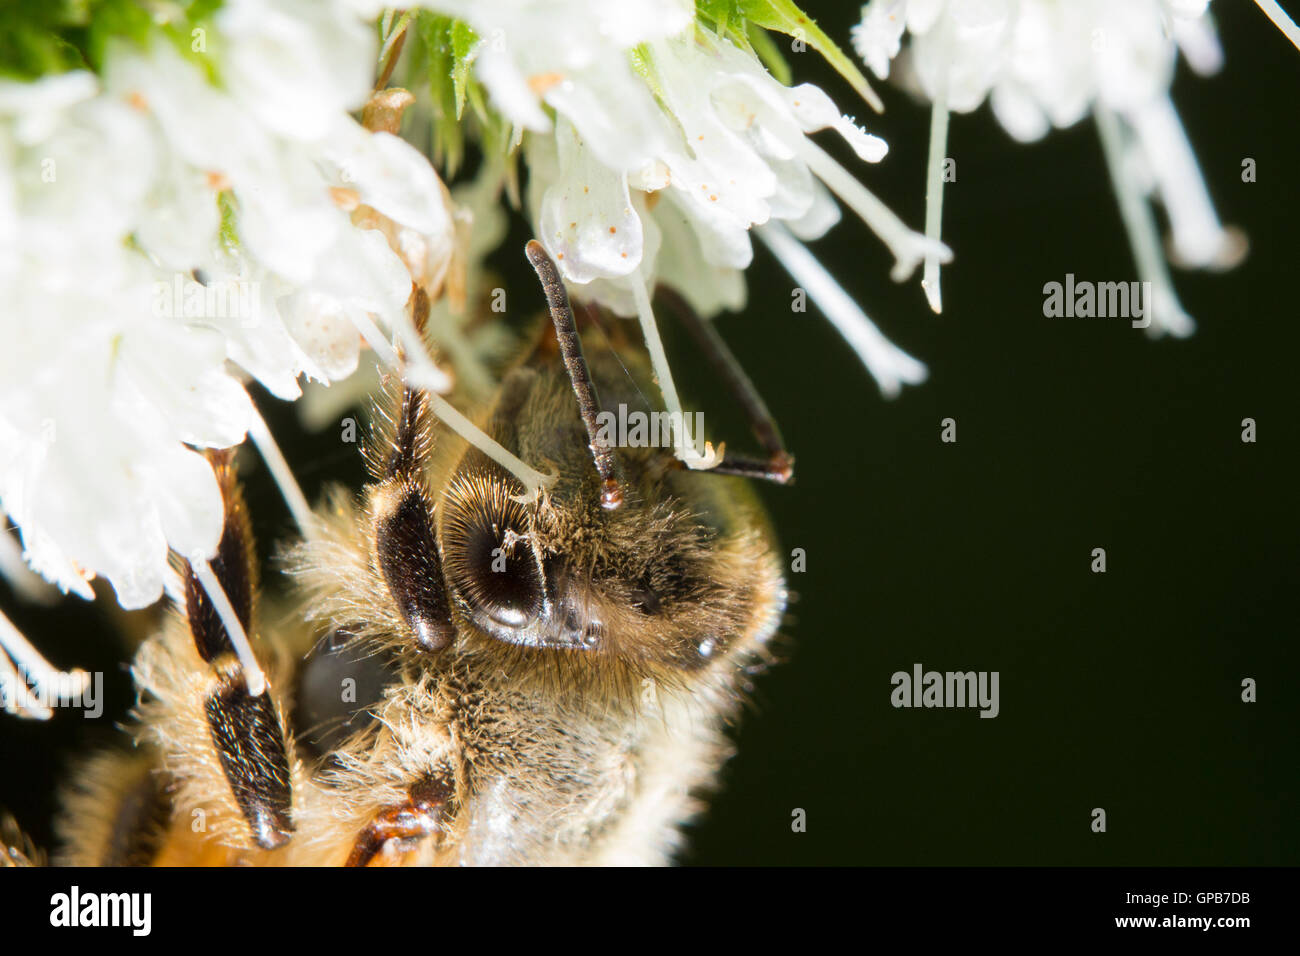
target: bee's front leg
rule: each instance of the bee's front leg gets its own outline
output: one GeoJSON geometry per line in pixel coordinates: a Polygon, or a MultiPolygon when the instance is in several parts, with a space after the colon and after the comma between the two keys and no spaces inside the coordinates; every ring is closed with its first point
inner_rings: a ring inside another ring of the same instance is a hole
{"type": "Polygon", "coordinates": [[[419,781],[410,787],[408,801],[384,808],[359,834],[345,865],[351,867],[367,866],[393,841],[396,848],[409,849],[429,836],[440,841],[445,831],[445,822],[451,818],[454,797],[451,785],[440,777],[430,777],[419,781]]]}
{"type": "Polygon", "coordinates": [[[237,653],[229,627],[243,628],[245,642],[253,631],[253,609],[257,588],[257,571],[250,520],[229,452],[210,453],[224,501],[225,517],[222,536],[211,562],[182,560],[186,618],[195,651],[208,670],[202,689],[202,714],[207,727],[207,738],[253,841],[262,849],[273,850],[287,843],[295,829],[292,811],[292,747],[286,734],[282,708],[263,678],[257,690],[237,653]],[[225,616],[214,602],[213,592],[199,575],[205,574],[228,607],[225,616]]]}

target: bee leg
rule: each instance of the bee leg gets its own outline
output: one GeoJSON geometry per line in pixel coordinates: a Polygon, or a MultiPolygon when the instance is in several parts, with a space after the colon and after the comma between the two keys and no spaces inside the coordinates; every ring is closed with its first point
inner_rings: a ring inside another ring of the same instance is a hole
{"type": "Polygon", "coordinates": [[[671,308],[703,353],[716,373],[738,402],[749,421],[752,430],[766,454],[766,459],[726,454],[720,464],[711,470],[717,473],[764,479],[779,484],[787,484],[793,481],[794,457],[787,451],[775,420],[753,383],[713,325],[700,317],[684,298],[673,289],[661,286],[656,292],[671,308]]]}
{"type": "Polygon", "coordinates": [[[432,429],[423,391],[403,383],[395,414],[386,415],[391,425],[388,434],[376,435],[366,453],[376,481],[368,493],[373,525],[373,557],[404,620],[421,648],[434,653],[449,644],[456,634],[443,581],[440,556],[433,527],[433,507],[422,470],[429,455],[432,429]]]}
{"type": "Polygon", "coordinates": [[[419,781],[410,788],[408,802],[384,808],[358,836],[345,865],[349,867],[363,867],[369,865],[391,840],[410,842],[441,834],[452,798],[452,789],[441,778],[433,777],[419,781]]]}
{"type": "Polygon", "coordinates": [[[206,700],[204,707],[213,744],[232,792],[257,844],[264,849],[275,849],[287,843],[294,829],[291,813],[292,795],[284,732],[270,694],[250,695],[241,673],[223,675],[206,700]]]}
{"type": "Polygon", "coordinates": [[[17,867],[34,867],[44,865],[44,856],[21,830],[13,817],[0,810],[0,868],[17,867]]]}
{"type": "MultiPolygon", "coordinates": [[[[281,718],[269,692],[251,693],[227,626],[192,564],[185,560],[186,615],[197,652],[214,674],[202,707],[212,743],[233,796],[258,845],[269,850],[285,845],[294,829],[288,748],[281,718]]],[[[229,455],[213,455],[213,463],[225,500],[225,522],[217,553],[208,563],[246,635],[251,633],[253,596],[256,590],[256,569],[251,528],[229,455]]]]}

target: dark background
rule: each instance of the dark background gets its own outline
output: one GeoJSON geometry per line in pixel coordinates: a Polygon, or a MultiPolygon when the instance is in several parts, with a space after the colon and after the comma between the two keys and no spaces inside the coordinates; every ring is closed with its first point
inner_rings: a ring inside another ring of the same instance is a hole
{"type": "MultiPolygon", "coordinates": [[[[786,549],[806,549],[807,573],[791,575],[790,660],[763,678],[711,813],[694,829],[686,862],[769,864],[1298,864],[1295,607],[1297,566],[1295,371],[1300,352],[1295,294],[1300,53],[1246,0],[1213,4],[1228,62],[1219,77],[1198,78],[1181,66],[1173,95],[1222,219],[1250,234],[1250,257],[1231,274],[1174,273],[1178,293],[1200,326],[1192,339],[1153,341],[1121,319],[1044,319],[1042,285],[1071,273],[1097,282],[1138,279],[1093,124],[1089,120],[1028,147],[1011,142],[985,109],[953,119],[948,146],[959,176],[946,190],[944,236],[957,258],[943,273],[944,315],[931,315],[915,277],[901,286],[889,282],[890,254],[850,215],[813,249],[890,338],[930,366],[930,381],[887,403],[848,348],[811,304],[806,315],[789,312],[791,281],[760,246],[749,274],[750,308],[718,324],[775,412],[799,463],[796,486],[762,490],[786,549]],[[972,710],[892,709],[890,675],[919,662],[927,669],[1000,671],[1001,715],[988,721],[972,710]],[[958,443],[939,442],[942,418],[957,419],[958,443]],[[1258,421],[1258,443],[1240,442],[1242,418],[1258,421]],[[1090,573],[1092,548],[1106,548],[1108,572],[1090,573]],[[1258,703],[1240,701],[1242,678],[1258,681],[1258,703]],[[1258,182],[1241,183],[1242,158],[1257,159],[1258,182]],[[1090,831],[1092,808],[1107,810],[1107,833],[1090,831]],[[807,811],[807,833],[791,832],[792,809],[807,811]]],[[[821,140],[912,226],[922,225],[929,109],[883,83],[888,112],[876,118],[814,53],[790,55],[796,80],[817,82],[891,144],[884,163],[864,168],[825,134],[821,140]]],[[[43,725],[0,716],[0,801],[46,846],[53,790],[71,758],[117,732],[65,711],[43,725]]],[[[0,606],[60,664],[107,670],[111,713],[121,717],[131,698],[118,622],[72,598],[51,611],[20,606],[0,585],[0,606]]],[[[292,439],[292,410],[261,401],[310,496],[324,479],[361,480],[360,463],[330,435],[292,439]]],[[[745,431],[686,340],[666,331],[677,377],[726,435],[745,431]]],[[[249,497],[265,543],[289,527],[283,506],[261,472],[249,476],[249,497]]],[[[519,223],[497,261],[512,289],[531,290],[519,223]]],[[[846,43],[858,4],[807,4],[830,35],[846,43]]]]}

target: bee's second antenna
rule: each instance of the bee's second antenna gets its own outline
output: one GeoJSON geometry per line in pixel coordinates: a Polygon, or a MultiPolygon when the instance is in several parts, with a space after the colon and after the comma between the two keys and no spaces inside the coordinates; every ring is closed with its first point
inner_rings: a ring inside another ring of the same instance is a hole
{"type": "Polygon", "coordinates": [[[794,458],[786,449],[775,419],[740,363],[712,324],[701,317],[681,294],[669,287],[660,286],[657,293],[670,307],[695,341],[724,385],[739,403],[766,454],[764,459],[726,454],[712,472],[761,479],[784,485],[792,482],[794,475],[794,458]]]}
{"type": "Polygon", "coordinates": [[[622,505],[622,493],[614,473],[614,458],[612,449],[598,433],[597,415],[599,410],[596,392],[577,332],[575,318],[562,280],[554,263],[538,240],[529,240],[525,251],[543,286],[556,333],[558,345],[578,403],[580,414],[586,429],[595,466],[602,483],[601,506],[609,511],[622,505]]]}

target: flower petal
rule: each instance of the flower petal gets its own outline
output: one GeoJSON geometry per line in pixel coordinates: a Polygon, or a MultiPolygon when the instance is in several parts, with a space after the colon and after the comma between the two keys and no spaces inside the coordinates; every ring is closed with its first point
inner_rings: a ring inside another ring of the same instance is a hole
{"type": "Polygon", "coordinates": [[[612,170],[597,159],[566,118],[557,119],[558,178],[547,187],[541,201],[538,237],[570,282],[585,283],[597,278],[629,275],[641,263],[643,238],[641,221],[633,209],[625,175],[612,170]]]}

